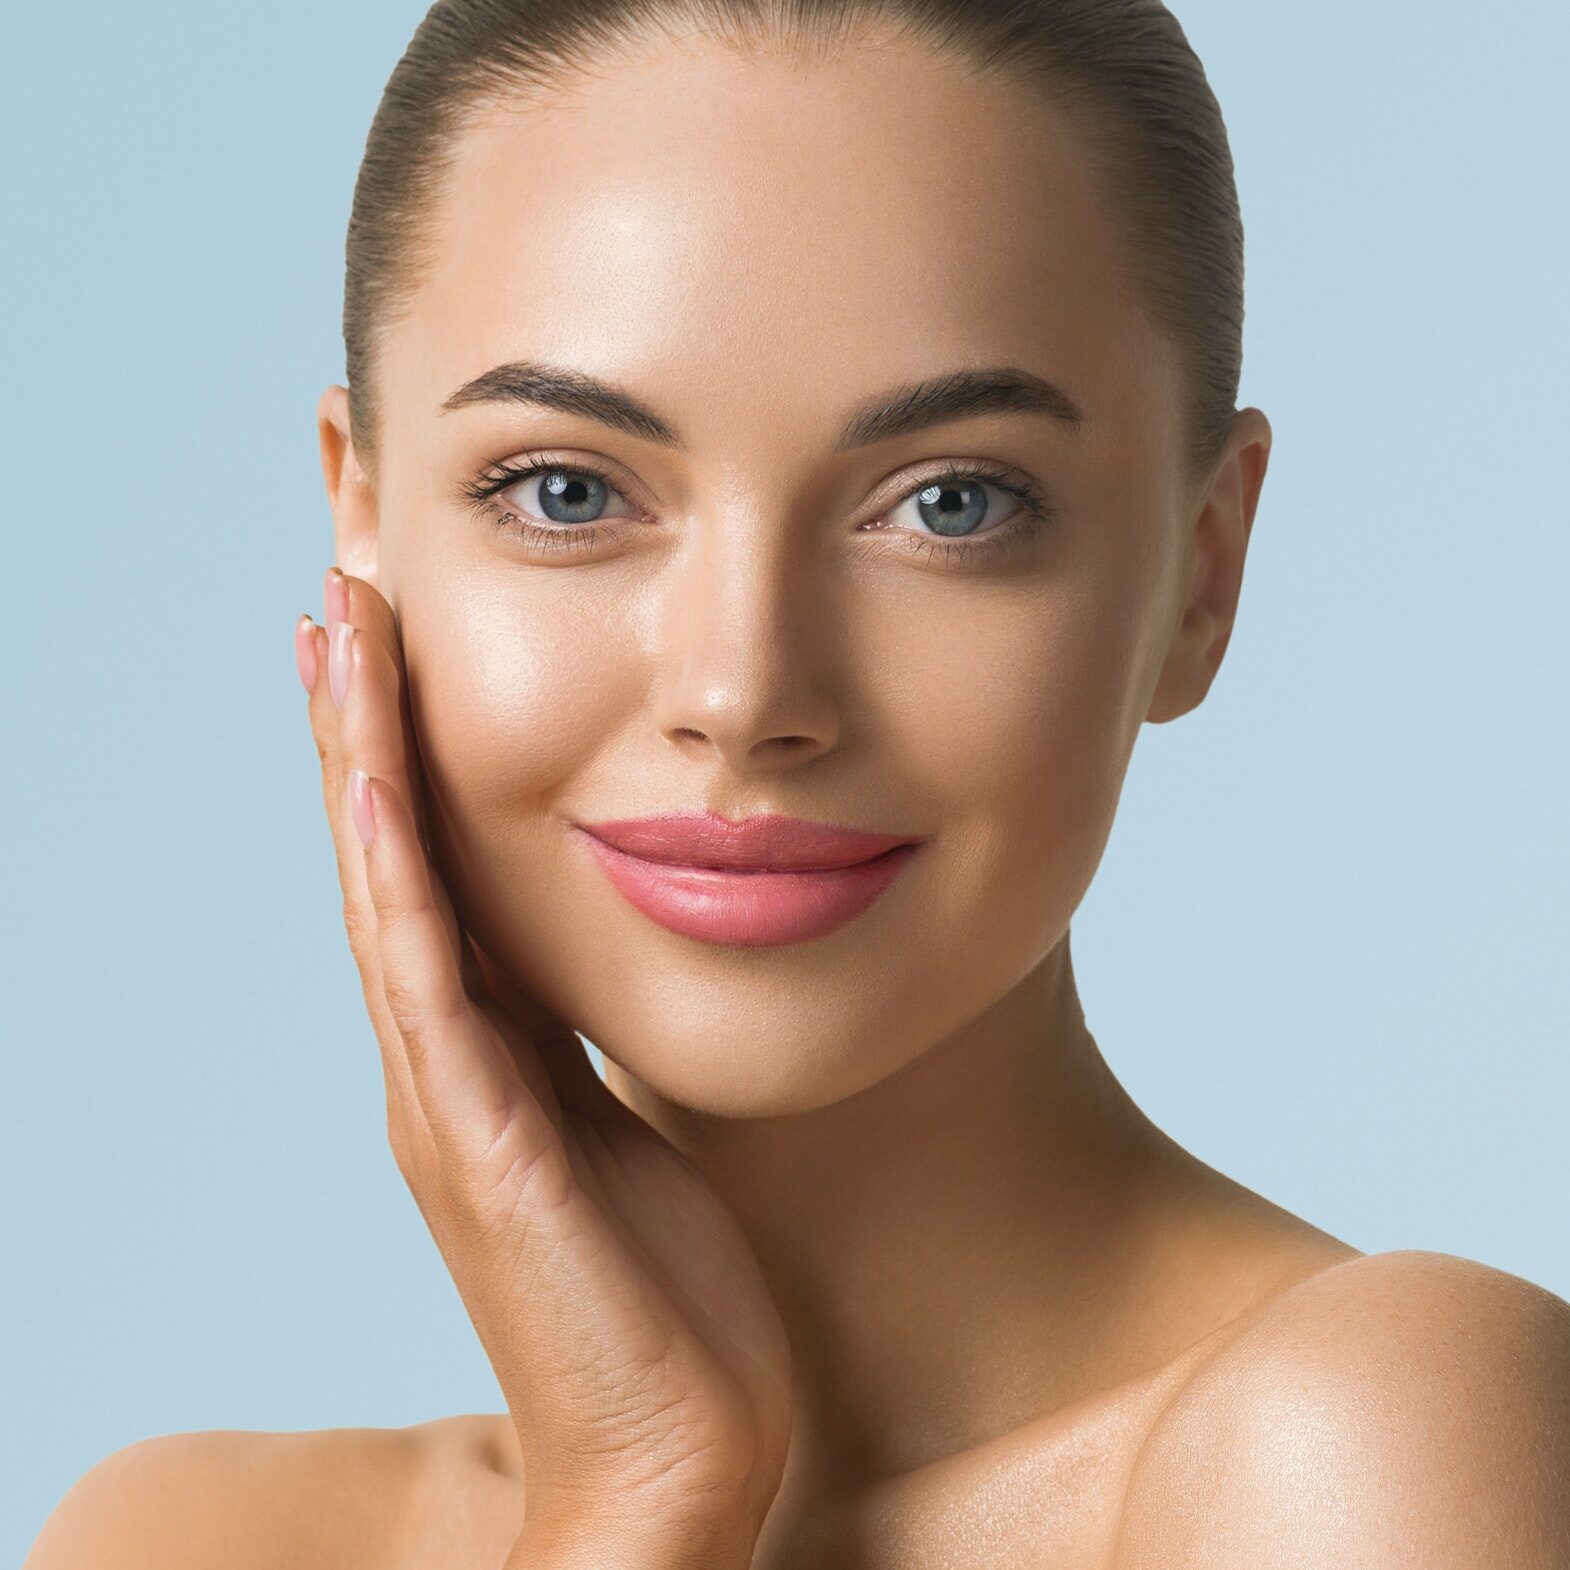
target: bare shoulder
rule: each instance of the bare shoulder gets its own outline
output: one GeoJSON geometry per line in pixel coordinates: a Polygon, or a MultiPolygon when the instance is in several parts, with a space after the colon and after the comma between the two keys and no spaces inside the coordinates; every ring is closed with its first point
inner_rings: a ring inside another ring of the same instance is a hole
{"type": "MultiPolygon", "coordinates": [[[[503,1479],[484,1468],[495,1419],[462,1416],[397,1428],[362,1427],[289,1432],[219,1430],[155,1436],[126,1446],[93,1465],[61,1499],[34,1543],[23,1570],[183,1570],[222,1564],[229,1570],[327,1570],[409,1570],[440,1562],[439,1554],[480,1518],[482,1505],[496,1515],[503,1479]]],[[[463,1544],[491,1542],[483,1527],[463,1544]]]]}
{"type": "Polygon", "coordinates": [[[1313,1565],[1402,1565],[1404,1570],[1458,1570],[1488,1563],[1515,1570],[1563,1570],[1570,1565],[1570,1303],[1528,1280],[1472,1260],[1425,1250],[1356,1256],[1311,1276],[1269,1300],[1191,1374],[1152,1426],[1132,1473],[1114,1570],[1296,1570],[1313,1565]]]}

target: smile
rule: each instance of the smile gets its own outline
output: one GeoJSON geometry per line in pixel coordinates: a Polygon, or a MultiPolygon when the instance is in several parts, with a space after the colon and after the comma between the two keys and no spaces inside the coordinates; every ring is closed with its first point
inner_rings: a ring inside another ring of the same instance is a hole
{"type": "Polygon", "coordinates": [[[670,931],[705,941],[736,946],[776,945],[808,941],[832,931],[859,915],[887,888],[919,846],[914,839],[842,829],[776,815],[750,818],[734,824],[707,813],[574,826],[612,885],[639,911],[670,931]]]}

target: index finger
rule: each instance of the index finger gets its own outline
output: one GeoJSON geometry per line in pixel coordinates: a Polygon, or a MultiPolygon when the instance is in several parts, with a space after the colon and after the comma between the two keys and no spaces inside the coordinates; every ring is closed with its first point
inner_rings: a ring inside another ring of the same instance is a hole
{"type": "Polygon", "coordinates": [[[327,570],[324,598],[330,623],[339,614],[356,628],[356,635],[370,637],[389,656],[394,673],[402,741],[403,767],[395,778],[425,839],[425,796],[423,774],[413,720],[401,631],[395,611],[373,583],[333,566],[327,570]]]}

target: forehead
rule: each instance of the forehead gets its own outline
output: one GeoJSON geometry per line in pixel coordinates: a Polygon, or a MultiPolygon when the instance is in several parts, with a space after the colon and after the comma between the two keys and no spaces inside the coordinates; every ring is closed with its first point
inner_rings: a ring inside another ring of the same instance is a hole
{"type": "Polygon", "coordinates": [[[1023,84],[977,75],[914,44],[850,44],[830,60],[738,52],[711,40],[687,39],[642,46],[538,105],[495,107],[463,134],[436,213],[437,246],[412,307],[387,340],[383,388],[388,417],[426,422],[455,387],[506,359],[529,359],[579,368],[626,385],[699,439],[737,419],[830,427],[867,392],[965,365],[1020,364],[1064,386],[1091,418],[1121,416],[1167,374],[1166,354],[1145,319],[1083,145],[1065,111],[1023,84]]]}

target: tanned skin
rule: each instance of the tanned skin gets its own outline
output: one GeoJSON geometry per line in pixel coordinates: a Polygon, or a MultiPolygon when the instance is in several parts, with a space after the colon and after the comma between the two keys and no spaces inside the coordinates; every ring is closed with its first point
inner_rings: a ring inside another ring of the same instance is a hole
{"type": "Polygon", "coordinates": [[[165,1435],[115,1453],[79,1481],[37,1539],[28,1570],[529,1567],[1159,1570],[1564,1570],[1570,1563],[1570,1305],[1520,1277],[1431,1251],[1364,1254],[1209,1167],[1153,1125],[1117,1081],[1084,1019],[1070,958],[1069,924],[1097,868],[1140,728],[1178,720],[1205,699],[1228,646],[1273,433],[1259,409],[1242,409],[1214,470],[1192,481],[1181,462],[1182,366],[1148,316],[1072,119],[1037,94],[872,32],[825,59],[692,38],[639,43],[537,106],[500,105],[466,132],[441,202],[438,255],[380,358],[375,452],[355,451],[343,387],[322,394],[317,423],[335,538],[323,618],[297,638],[354,953],[387,1077],[390,1144],[494,1365],[507,1409],[392,1430],[165,1435]],[[919,854],[866,913],[814,942],[741,950],[674,935],[628,905],[587,858],[570,822],[705,807],[734,818],[769,811],[923,836],[919,854]],[[1014,366],[1067,392],[1083,420],[996,405],[844,448],[850,415],[912,381],[1014,366]],[[1020,503],[996,489],[969,550],[944,556],[910,497],[956,461],[999,467],[1050,499],[1051,517],[993,550],[1020,503]],[[524,361],[614,383],[659,417],[677,443],[529,401],[449,399],[491,368],[524,361]],[[611,486],[593,535],[543,542],[538,476],[477,507],[459,489],[499,464],[538,454],[611,486]],[[594,1076],[575,1031],[603,1050],[608,1083],[594,1076]]]}

